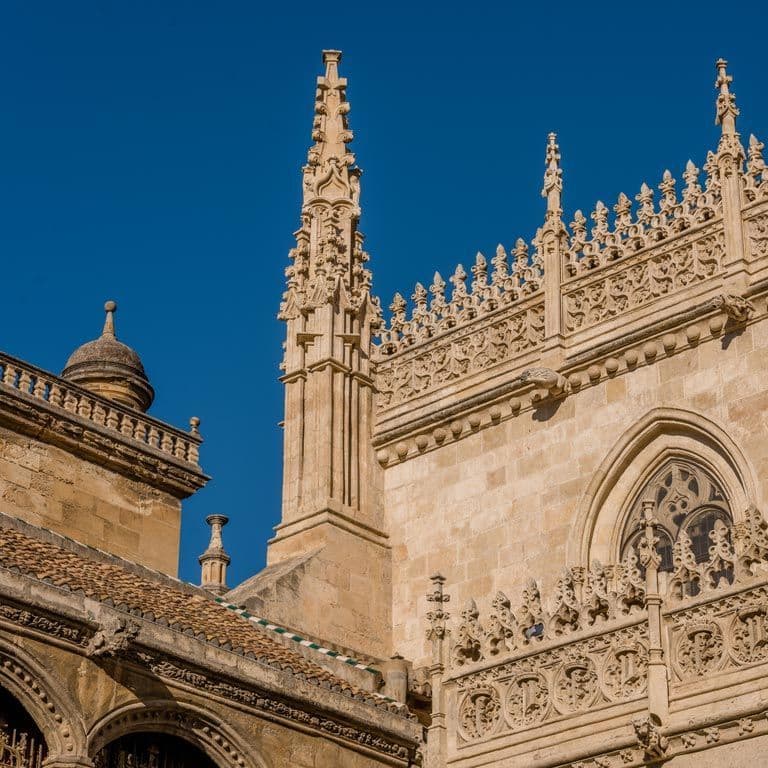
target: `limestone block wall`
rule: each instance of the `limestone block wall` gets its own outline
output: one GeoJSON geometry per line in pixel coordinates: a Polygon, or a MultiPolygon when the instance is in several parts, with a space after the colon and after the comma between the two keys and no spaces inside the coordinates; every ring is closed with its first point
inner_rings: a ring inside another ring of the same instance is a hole
{"type": "MultiPolygon", "coordinates": [[[[481,417],[456,420],[458,437],[448,434],[441,445],[386,464],[383,492],[393,550],[393,648],[419,665],[428,661],[429,651],[425,635],[429,574],[442,572],[452,599],[448,609],[458,614],[468,597],[493,596],[498,588],[510,595],[518,595],[527,578],[535,578],[544,592],[551,594],[557,578],[565,566],[588,565],[584,560],[598,551],[604,562],[610,562],[614,520],[589,521],[590,496],[605,473],[612,450],[655,413],[673,411],[713,427],[712,439],[687,434],[685,426],[667,428],[667,446],[695,453],[711,451],[721,435],[727,435],[739,451],[744,468],[744,490],[732,492],[735,516],[744,512],[737,507],[750,501],[765,510],[768,492],[764,479],[768,474],[768,386],[764,377],[768,364],[768,321],[764,296],[753,300],[756,310],[751,322],[737,329],[712,318],[632,347],[579,375],[579,383],[567,397],[542,401],[538,407],[520,409],[520,402],[504,401],[481,417]],[[584,545],[585,537],[593,542],[592,550],[584,545]]],[[[616,461],[633,465],[633,478],[644,472],[642,445],[631,461],[622,453],[616,461]]],[[[610,499],[608,516],[618,513],[619,500],[610,499]]],[[[632,483],[626,482],[620,493],[630,493],[632,483]]]]}
{"type": "Polygon", "coordinates": [[[181,507],[181,501],[170,494],[78,457],[58,447],[0,426],[0,512],[16,517],[38,526],[56,531],[84,543],[172,575],[177,574],[181,507]]]}

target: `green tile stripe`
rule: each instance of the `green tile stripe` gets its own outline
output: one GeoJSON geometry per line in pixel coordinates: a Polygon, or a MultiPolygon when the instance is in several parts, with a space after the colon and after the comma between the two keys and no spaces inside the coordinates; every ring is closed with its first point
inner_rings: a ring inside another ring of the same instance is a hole
{"type": "Polygon", "coordinates": [[[329,657],[334,658],[357,669],[379,675],[379,670],[368,666],[350,657],[333,650],[325,648],[314,642],[303,638],[290,632],[289,630],[269,622],[265,619],[255,616],[246,610],[217,597],[216,602],[252,623],[263,627],[292,640],[305,647],[309,648],[329,657]]]}

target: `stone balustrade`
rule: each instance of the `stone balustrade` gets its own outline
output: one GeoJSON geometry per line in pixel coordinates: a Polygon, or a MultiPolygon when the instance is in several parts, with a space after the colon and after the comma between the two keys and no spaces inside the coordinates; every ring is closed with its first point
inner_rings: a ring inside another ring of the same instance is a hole
{"type": "Polygon", "coordinates": [[[95,427],[141,445],[172,460],[195,468],[199,468],[199,449],[202,439],[198,431],[199,419],[191,418],[191,432],[182,431],[144,414],[98,396],[81,387],[22,361],[0,352],[0,382],[3,388],[30,400],[89,422],[95,427]]]}

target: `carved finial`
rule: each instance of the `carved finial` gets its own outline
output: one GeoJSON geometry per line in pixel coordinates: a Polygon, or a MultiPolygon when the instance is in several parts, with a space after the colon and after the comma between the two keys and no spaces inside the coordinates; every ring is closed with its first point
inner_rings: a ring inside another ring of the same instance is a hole
{"type": "Polygon", "coordinates": [[[116,338],[115,334],[114,315],[117,309],[117,305],[115,301],[109,300],[105,302],[104,308],[106,315],[102,333],[102,337],[116,338]]]}
{"type": "Polygon", "coordinates": [[[559,147],[556,141],[557,135],[553,132],[548,134],[548,142],[546,152],[546,168],[544,178],[544,185],[542,189],[542,195],[547,201],[545,220],[559,219],[562,214],[561,200],[562,192],[562,170],[559,165],[561,157],[559,147]]]}
{"type": "Polygon", "coordinates": [[[446,621],[451,615],[444,610],[444,606],[450,601],[450,596],[444,592],[445,577],[438,573],[436,573],[429,578],[432,583],[432,591],[426,595],[427,601],[433,604],[434,608],[427,613],[427,618],[429,622],[430,626],[427,632],[427,638],[431,640],[438,641],[444,638],[446,631],[446,621]]]}
{"type": "Polygon", "coordinates": [[[221,514],[211,514],[206,519],[206,523],[211,527],[211,535],[207,549],[198,559],[201,566],[201,587],[217,595],[221,595],[228,591],[226,580],[227,567],[231,561],[223,546],[222,529],[229,521],[228,516],[221,514]]]}
{"type": "Polygon", "coordinates": [[[190,433],[196,436],[200,434],[199,427],[200,427],[201,419],[198,417],[194,416],[189,419],[190,429],[190,433]]]}
{"type": "Polygon", "coordinates": [[[736,135],[736,125],[735,118],[739,115],[739,111],[736,106],[735,95],[731,93],[729,87],[733,80],[732,76],[727,73],[727,61],[721,58],[716,61],[717,76],[715,87],[719,89],[716,105],[716,124],[721,125],[723,134],[736,135]]]}

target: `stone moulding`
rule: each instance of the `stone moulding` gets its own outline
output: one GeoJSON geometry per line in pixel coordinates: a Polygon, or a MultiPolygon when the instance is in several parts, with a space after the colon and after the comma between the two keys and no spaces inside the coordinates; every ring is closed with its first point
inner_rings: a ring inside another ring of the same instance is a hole
{"type": "Polygon", "coordinates": [[[194,420],[192,432],[184,432],[146,415],[95,395],[82,388],[0,352],[0,423],[36,439],[52,444],[132,478],[138,478],[179,498],[184,498],[203,486],[209,478],[201,471],[198,463],[199,449],[202,439],[197,431],[198,420],[194,420]]]}

